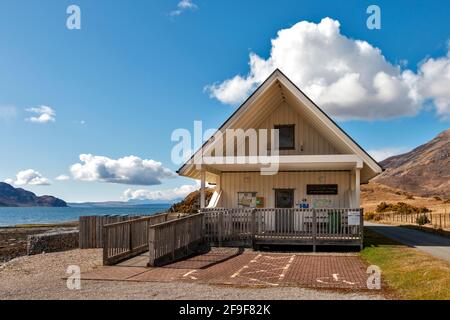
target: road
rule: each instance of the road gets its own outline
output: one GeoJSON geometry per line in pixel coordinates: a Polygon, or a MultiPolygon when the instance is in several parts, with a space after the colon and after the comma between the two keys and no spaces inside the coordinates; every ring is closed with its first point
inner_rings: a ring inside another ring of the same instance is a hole
{"type": "Polygon", "coordinates": [[[445,237],[424,232],[401,227],[382,224],[367,222],[365,222],[365,226],[369,227],[371,230],[396,241],[430,254],[438,258],[444,259],[450,263],[450,239],[445,237]]]}

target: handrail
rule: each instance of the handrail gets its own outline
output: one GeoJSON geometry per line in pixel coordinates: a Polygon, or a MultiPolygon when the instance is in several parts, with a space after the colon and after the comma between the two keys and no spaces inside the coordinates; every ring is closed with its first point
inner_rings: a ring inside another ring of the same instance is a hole
{"type": "Polygon", "coordinates": [[[148,229],[152,222],[153,221],[160,223],[159,221],[163,219],[167,221],[168,217],[168,213],[164,213],[151,216],[105,225],[103,227],[103,265],[112,265],[124,260],[138,255],[146,251],[148,247],[148,229]]]}
{"type": "Polygon", "coordinates": [[[202,213],[197,213],[197,214],[188,215],[188,216],[168,221],[155,224],[154,224],[149,227],[154,228],[156,228],[162,226],[170,225],[171,224],[183,222],[184,220],[188,220],[194,218],[192,217],[201,216],[205,215],[202,213]]]}
{"type": "Polygon", "coordinates": [[[172,262],[196,252],[204,241],[203,222],[204,213],[198,213],[174,220],[161,223],[150,226],[148,230],[148,241],[149,259],[148,266],[160,266],[172,262]]]}
{"type": "Polygon", "coordinates": [[[161,217],[167,215],[167,213],[161,213],[159,214],[153,215],[145,217],[135,218],[137,219],[132,219],[125,221],[117,222],[104,225],[103,227],[112,227],[124,224],[127,224],[131,222],[136,222],[148,220],[152,220],[157,217],[161,217]]]}

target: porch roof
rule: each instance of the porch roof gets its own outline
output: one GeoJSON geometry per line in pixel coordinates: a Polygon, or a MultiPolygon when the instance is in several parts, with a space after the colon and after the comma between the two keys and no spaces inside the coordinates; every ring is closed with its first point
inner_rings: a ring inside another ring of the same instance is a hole
{"type": "Polygon", "coordinates": [[[323,171],[346,170],[361,169],[363,166],[363,160],[356,155],[347,155],[336,154],[332,155],[294,155],[239,157],[204,157],[201,165],[192,165],[184,175],[196,179],[201,179],[201,170],[206,170],[206,180],[212,183],[216,182],[216,177],[224,172],[261,172],[267,174],[275,171],[323,171]]]}

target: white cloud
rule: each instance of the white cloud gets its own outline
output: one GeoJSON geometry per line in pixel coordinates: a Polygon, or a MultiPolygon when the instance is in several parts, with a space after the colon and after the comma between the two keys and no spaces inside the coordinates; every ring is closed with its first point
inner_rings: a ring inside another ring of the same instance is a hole
{"type": "Polygon", "coordinates": [[[175,173],[169,169],[164,167],[161,163],[153,160],[147,160],[134,156],[129,156],[117,159],[112,159],[102,156],[96,156],[89,154],[82,154],[78,157],[82,163],[73,164],[70,169],[74,179],[86,181],[96,181],[114,183],[136,185],[155,185],[160,184],[162,179],[176,177],[175,173]]]}
{"type": "Polygon", "coordinates": [[[38,106],[40,107],[35,107],[26,109],[27,112],[30,112],[36,114],[36,116],[32,116],[25,119],[28,121],[36,123],[42,123],[55,122],[55,117],[56,113],[55,112],[51,107],[47,106],[38,106]]]}
{"type": "Polygon", "coordinates": [[[402,154],[408,151],[408,148],[402,147],[387,147],[389,148],[385,148],[370,150],[368,150],[368,153],[377,161],[381,161],[393,156],[397,155],[402,154]]]}
{"type": "Polygon", "coordinates": [[[66,175],[63,174],[58,176],[55,178],[55,180],[60,181],[66,181],[70,180],[70,177],[66,175]]]}
{"type": "Polygon", "coordinates": [[[8,121],[13,119],[17,116],[17,112],[16,107],[12,106],[0,106],[0,121],[8,121]]]}
{"type": "Polygon", "coordinates": [[[13,185],[14,184],[14,180],[9,178],[7,179],[5,179],[4,182],[8,184],[13,185]]]}
{"type": "Polygon", "coordinates": [[[273,41],[270,56],[267,60],[253,53],[250,54],[249,61],[250,72],[245,76],[237,75],[225,81],[206,86],[206,91],[213,97],[226,104],[239,104],[278,67],[282,71],[312,99],[329,114],[341,120],[357,119],[366,120],[383,119],[416,115],[421,109],[425,98],[432,98],[440,115],[444,116],[448,113],[450,85],[449,57],[436,60],[431,59],[422,64],[421,73],[417,74],[409,70],[402,70],[401,65],[394,65],[387,61],[380,50],[365,41],[352,39],[341,34],[339,22],[330,18],[325,18],[318,24],[305,21],[300,22],[287,29],[280,30],[273,41]]]}
{"type": "Polygon", "coordinates": [[[171,189],[159,190],[154,190],[154,191],[142,189],[136,190],[128,189],[124,191],[122,199],[126,200],[148,200],[171,201],[181,199],[186,197],[190,193],[194,191],[198,190],[198,187],[194,185],[185,185],[171,189]]]}
{"type": "Polygon", "coordinates": [[[170,12],[170,16],[177,16],[181,15],[184,11],[189,10],[194,10],[198,8],[198,6],[191,0],[181,0],[177,5],[177,9],[174,10],[170,12]]]}
{"type": "Polygon", "coordinates": [[[16,180],[10,179],[6,179],[5,182],[9,184],[13,184],[17,186],[32,185],[50,185],[50,181],[46,178],[44,177],[38,172],[32,169],[28,169],[26,170],[20,171],[16,176],[16,180]]]}
{"type": "Polygon", "coordinates": [[[430,58],[420,65],[419,70],[420,79],[419,84],[419,92],[425,97],[433,101],[437,111],[437,114],[444,119],[450,119],[450,46],[446,57],[441,57],[436,59],[430,58]]]}

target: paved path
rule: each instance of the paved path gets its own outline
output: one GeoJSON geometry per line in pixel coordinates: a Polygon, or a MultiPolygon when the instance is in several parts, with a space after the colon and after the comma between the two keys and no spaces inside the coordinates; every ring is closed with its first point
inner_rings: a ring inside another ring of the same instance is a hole
{"type": "Polygon", "coordinates": [[[440,258],[450,262],[450,239],[445,237],[424,232],[401,227],[382,224],[365,222],[365,226],[369,227],[372,230],[389,238],[428,253],[438,258],[440,258]]]}
{"type": "Polygon", "coordinates": [[[148,252],[141,257],[137,257],[116,266],[101,267],[82,274],[82,280],[98,280],[142,282],[192,282],[202,284],[231,285],[249,287],[286,287],[340,289],[348,289],[358,291],[367,291],[367,266],[357,254],[335,255],[293,254],[245,251],[237,255],[236,249],[230,248],[213,248],[210,252],[196,256],[159,268],[146,268],[142,261],[148,262],[148,252]]]}

